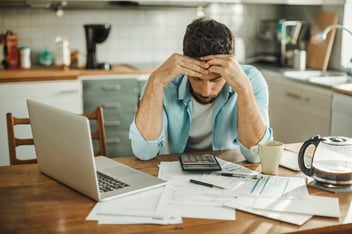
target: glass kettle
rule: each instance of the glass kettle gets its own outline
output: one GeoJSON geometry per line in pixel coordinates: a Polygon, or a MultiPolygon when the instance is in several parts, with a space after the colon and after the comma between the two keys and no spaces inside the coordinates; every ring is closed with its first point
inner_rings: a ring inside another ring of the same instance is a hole
{"type": "Polygon", "coordinates": [[[298,163],[301,171],[308,176],[312,177],[316,181],[328,185],[336,186],[345,185],[352,185],[352,138],[340,136],[335,136],[321,137],[318,135],[304,142],[300,149],[298,157],[298,163]],[[310,145],[314,146],[313,154],[309,163],[305,158],[307,149],[310,145]]]}

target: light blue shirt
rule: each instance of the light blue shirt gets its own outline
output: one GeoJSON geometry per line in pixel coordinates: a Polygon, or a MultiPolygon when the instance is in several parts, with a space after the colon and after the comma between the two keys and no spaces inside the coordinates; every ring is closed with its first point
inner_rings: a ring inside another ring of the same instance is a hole
{"type": "MultiPolygon", "coordinates": [[[[188,79],[186,75],[179,75],[164,89],[163,110],[163,129],[158,139],[146,141],[141,134],[136,126],[134,120],[130,126],[129,137],[131,141],[132,150],[136,157],[142,160],[148,160],[153,158],[159,154],[166,146],[170,153],[183,153],[186,148],[191,124],[192,111],[191,94],[188,79]]],[[[223,150],[240,148],[243,155],[249,162],[256,163],[260,161],[258,155],[249,149],[242,145],[239,139],[237,125],[238,118],[237,113],[237,93],[226,83],[214,102],[212,121],[212,150],[223,150]]],[[[272,139],[272,131],[269,125],[268,105],[269,101],[268,91],[268,87],[264,78],[260,72],[254,67],[250,65],[242,65],[241,67],[249,79],[251,83],[259,110],[267,126],[267,129],[260,142],[264,142],[272,139]]]]}

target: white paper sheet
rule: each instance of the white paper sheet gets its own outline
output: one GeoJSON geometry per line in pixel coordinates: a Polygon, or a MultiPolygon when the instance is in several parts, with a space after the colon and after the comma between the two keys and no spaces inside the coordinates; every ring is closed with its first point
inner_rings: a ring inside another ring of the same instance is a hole
{"type": "Polygon", "coordinates": [[[231,200],[233,196],[225,190],[215,188],[211,188],[195,184],[190,183],[188,178],[174,176],[167,183],[163,194],[159,202],[158,209],[166,210],[171,209],[178,209],[182,217],[227,220],[235,220],[235,210],[227,207],[224,207],[223,204],[231,200]]]}
{"type": "Polygon", "coordinates": [[[283,212],[296,213],[314,215],[324,216],[331,217],[340,217],[340,213],[339,202],[338,198],[333,197],[313,196],[308,196],[300,199],[274,198],[260,198],[256,199],[255,203],[252,208],[272,211],[283,212]]]}
{"type": "Polygon", "coordinates": [[[265,210],[253,209],[253,207],[257,198],[253,197],[238,197],[225,204],[225,206],[226,206],[247,212],[261,216],[262,216],[273,219],[278,220],[297,225],[302,225],[309,220],[312,216],[313,215],[300,214],[296,214],[280,212],[267,211],[265,210]]]}
{"type": "Polygon", "coordinates": [[[159,166],[158,178],[165,180],[169,180],[174,176],[182,177],[187,178],[192,178],[190,177],[197,179],[204,177],[203,176],[209,174],[207,173],[195,172],[191,172],[183,171],[181,168],[180,163],[179,161],[176,161],[172,162],[161,162],[159,166]]]}
{"type": "Polygon", "coordinates": [[[210,182],[222,186],[230,190],[236,198],[224,205],[226,206],[262,216],[298,225],[302,225],[312,217],[312,215],[287,213],[254,209],[253,207],[257,199],[262,198],[269,198],[273,199],[280,198],[286,198],[297,199],[308,196],[309,194],[303,177],[294,177],[272,176],[264,176],[263,179],[237,178],[228,177],[220,178],[213,175],[209,175],[205,178],[210,182]]]}
{"type": "Polygon", "coordinates": [[[265,176],[264,174],[262,179],[241,178],[235,177],[217,176],[219,175],[210,174],[202,178],[210,183],[218,185],[226,188],[232,191],[234,195],[238,196],[242,196],[249,197],[247,196],[266,197],[291,197],[296,198],[308,196],[308,192],[305,181],[305,177],[296,177],[274,176],[265,176]]]}
{"type": "Polygon", "coordinates": [[[285,149],[283,151],[282,157],[280,161],[280,166],[296,171],[300,171],[300,169],[298,163],[298,153],[285,149]]]}
{"type": "Polygon", "coordinates": [[[175,224],[182,223],[182,218],[176,209],[163,210],[163,209],[156,210],[160,197],[164,190],[164,187],[159,187],[157,188],[126,196],[103,202],[98,202],[89,214],[86,219],[97,221],[101,224],[138,224],[142,223],[163,224],[175,224]]]}
{"type": "MultiPolygon", "coordinates": [[[[207,203],[202,201],[203,205],[198,205],[192,206],[192,204],[197,204],[197,201],[186,197],[190,194],[197,194],[195,189],[206,189],[211,191],[215,189],[190,184],[187,180],[191,178],[197,179],[208,183],[217,185],[226,188],[226,193],[229,198],[225,197],[220,204],[214,204],[213,209],[222,205],[231,208],[238,209],[255,214],[299,225],[301,225],[311,218],[312,215],[287,213],[253,209],[253,206],[257,198],[276,198],[280,197],[287,198],[297,198],[304,197],[309,195],[304,178],[300,177],[265,176],[261,179],[231,177],[219,176],[217,172],[207,173],[193,173],[183,172],[178,161],[174,162],[167,162],[161,163],[159,173],[159,178],[165,179],[169,180],[162,197],[158,206],[163,207],[178,208],[183,217],[210,218],[225,218],[224,213],[220,215],[210,209],[203,212],[203,207],[201,213],[196,211],[207,203]],[[176,178],[184,183],[176,182],[176,178]],[[242,199],[250,199],[245,201],[242,199]]],[[[222,172],[229,172],[238,174],[255,175],[260,173],[244,167],[238,164],[232,163],[224,160],[218,159],[222,168],[222,172]]],[[[209,194],[201,194],[200,197],[209,197],[209,194]]]]}
{"type": "Polygon", "coordinates": [[[352,200],[349,205],[349,207],[345,217],[343,221],[344,224],[351,223],[352,223],[352,200]]]}

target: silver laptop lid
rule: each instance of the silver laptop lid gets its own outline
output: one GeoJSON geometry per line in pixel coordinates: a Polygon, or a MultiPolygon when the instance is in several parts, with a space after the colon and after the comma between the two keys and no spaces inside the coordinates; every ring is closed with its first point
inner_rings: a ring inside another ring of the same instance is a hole
{"type": "Polygon", "coordinates": [[[44,104],[31,100],[27,100],[27,105],[29,113],[35,147],[39,168],[41,172],[87,196],[97,201],[101,199],[98,191],[96,170],[94,160],[94,155],[90,132],[89,121],[86,117],[72,113],[44,104]]]}

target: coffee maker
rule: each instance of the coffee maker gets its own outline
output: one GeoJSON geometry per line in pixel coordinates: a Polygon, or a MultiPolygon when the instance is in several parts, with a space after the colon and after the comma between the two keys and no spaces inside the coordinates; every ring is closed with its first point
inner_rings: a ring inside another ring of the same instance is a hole
{"type": "Polygon", "coordinates": [[[96,44],[104,42],[107,38],[109,34],[111,28],[111,24],[86,24],[88,25],[84,25],[85,30],[86,42],[87,51],[86,64],[86,69],[102,69],[109,70],[111,69],[111,65],[107,63],[97,63],[96,58],[96,44]]]}

